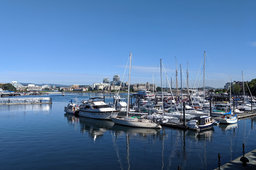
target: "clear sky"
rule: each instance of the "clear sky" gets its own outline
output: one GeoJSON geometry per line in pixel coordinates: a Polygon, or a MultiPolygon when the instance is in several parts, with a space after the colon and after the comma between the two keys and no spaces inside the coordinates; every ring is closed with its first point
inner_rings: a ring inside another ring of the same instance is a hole
{"type": "Polygon", "coordinates": [[[76,84],[90,84],[94,82],[101,82],[104,77],[112,78],[114,74],[119,74],[122,79],[127,80],[127,75],[123,76],[130,52],[133,52],[133,61],[132,82],[152,82],[152,76],[157,84],[159,81],[159,61],[161,57],[169,78],[174,77],[176,64],[181,64],[183,68],[183,76],[185,80],[185,72],[188,64],[191,86],[197,85],[202,79],[201,69],[202,71],[203,51],[206,50],[206,85],[216,87],[223,87],[224,83],[231,80],[241,80],[241,71],[244,71],[245,81],[256,77],[256,0],[240,0],[151,0],[0,0],[0,7],[0,82],[8,82],[15,80],[22,82],[76,84]]]}

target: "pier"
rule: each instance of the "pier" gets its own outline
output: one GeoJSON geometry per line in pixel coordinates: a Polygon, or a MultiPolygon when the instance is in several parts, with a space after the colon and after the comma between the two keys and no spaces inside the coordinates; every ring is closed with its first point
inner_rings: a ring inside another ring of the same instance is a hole
{"type": "Polygon", "coordinates": [[[16,97],[12,98],[0,98],[0,105],[9,105],[26,104],[52,104],[52,99],[49,97],[16,97]]]}
{"type": "Polygon", "coordinates": [[[241,156],[242,157],[244,156],[242,155],[234,160],[219,167],[214,170],[227,170],[246,169],[250,170],[252,169],[256,169],[256,149],[252,151],[247,153],[244,155],[249,161],[246,166],[243,166],[242,162],[240,160],[241,156]]]}

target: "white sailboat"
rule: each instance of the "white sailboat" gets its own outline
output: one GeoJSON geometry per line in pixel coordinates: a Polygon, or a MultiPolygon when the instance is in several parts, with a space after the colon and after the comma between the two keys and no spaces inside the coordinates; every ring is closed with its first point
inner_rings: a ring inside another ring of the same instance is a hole
{"type": "Polygon", "coordinates": [[[130,88],[131,70],[131,65],[132,55],[130,52],[130,58],[129,73],[128,90],[127,110],[126,115],[127,116],[123,117],[112,118],[112,121],[116,124],[120,125],[133,127],[148,128],[161,128],[161,125],[160,125],[156,123],[151,120],[146,119],[142,118],[140,118],[133,116],[128,116],[129,114],[130,108],[129,110],[130,102],[130,88]]]}

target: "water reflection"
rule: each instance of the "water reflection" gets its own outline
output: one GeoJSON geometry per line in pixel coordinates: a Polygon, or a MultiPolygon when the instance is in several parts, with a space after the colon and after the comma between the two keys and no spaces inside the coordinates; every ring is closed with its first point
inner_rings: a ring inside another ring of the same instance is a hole
{"type": "Polygon", "coordinates": [[[190,139],[193,139],[197,141],[205,141],[203,140],[207,141],[211,141],[212,139],[212,135],[213,137],[214,130],[209,130],[200,132],[192,131],[188,130],[190,131],[187,131],[186,136],[190,137],[190,139]]]}
{"type": "Polygon", "coordinates": [[[79,120],[82,134],[83,133],[89,132],[87,133],[92,137],[95,142],[97,138],[102,137],[104,133],[108,130],[109,130],[114,126],[114,122],[105,120],[99,120],[86,118],[80,117],[79,120]]]}
{"type": "Polygon", "coordinates": [[[50,104],[29,104],[25,105],[0,105],[0,111],[5,111],[7,110],[12,112],[15,111],[22,111],[20,110],[25,111],[50,111],[52,107],[52,105],[50,104]]]}
{"type": "Polygon", "coordinates": [[[236,122],[235,124],[223,125],[219,125],[220,129],[223,131],[227,131],[238,128],[238,124],[236,122]]]}
{"type": "Polygon", "coordinates": [[[154,136],[158,134],[159,134],[159,130],[154,129],[134,128],[116,125],[114,125],[114,122],[106,120],[99,120],[86,118],[80,117],[79,119],[81,130],[82,133],[86,133],[86,132],[92,137],[94,141],[98,138],[104,135],[104,133],[108,130],[109,130],[114,133],[115,136],[118,136],[124,134],[128,134],[131,136],[135,136],[146,137],[150,135],[150,136],[154,136]]]}

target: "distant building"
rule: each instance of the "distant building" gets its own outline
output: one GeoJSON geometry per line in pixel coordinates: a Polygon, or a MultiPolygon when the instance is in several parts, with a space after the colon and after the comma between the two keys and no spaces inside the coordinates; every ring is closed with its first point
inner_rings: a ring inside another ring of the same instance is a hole
{"type": "Polygon", "coordinates": [[[114,75],[113,78],[113,82],[112,80],[110,84],[112,85],[121,86],[122,82],[121,83],[119,75],[114,75]]]}
{"type": "Polygon", "coordinates": [[[27,89],[27,91],[42,91],[42,87],[40,86],[38,86],[34,84],[28,84],[27,89]]]}
{"type": "Polygon", "coordinates": [[[109,84],[110,82],[108,78],[104,78],[103,81],[103,83],[109,84]]]}
{"type": "Polygon", "coordinates": [[[135,84],[131,85],[132,89],[135,91],[145,90],[150,91],[155,91],[156,89],[155,90],[156,86],[153,84],[149,84],[148,82],[145,84],[135,84]]]}
{"type": "Polygon", "coordinates": [[[18,90],[24,90],[25,88],[25,86],[24,86],[20,83],[16,81],[12,81],[11,84],[18,90]]]}
{"type": "Polygon", "coordinates": [[[114,75],[113,77],[113,81],[116,82],[120,81],[120,79],[119,75],[114,75]]]}

